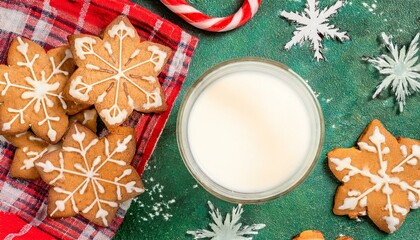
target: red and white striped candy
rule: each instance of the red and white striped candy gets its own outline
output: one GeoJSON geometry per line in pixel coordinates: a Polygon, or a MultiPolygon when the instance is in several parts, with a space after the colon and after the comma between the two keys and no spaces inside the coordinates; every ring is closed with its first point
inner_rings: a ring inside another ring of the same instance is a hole
{"type": "Polygon", "coordinates": [[[193,7],[188,3],[184,0],[160,0],[163,4],[176,14],[178,15],[192,25],[198,28],[209,31],[216,32],[223,32],[231,30],[241,26],[251,19],[257,11],[262,1],[263,0],[244,0],[244,2],[240,9],[235,13],[229,16],[225,17],[212,17],[205,14],[193,7]]]}

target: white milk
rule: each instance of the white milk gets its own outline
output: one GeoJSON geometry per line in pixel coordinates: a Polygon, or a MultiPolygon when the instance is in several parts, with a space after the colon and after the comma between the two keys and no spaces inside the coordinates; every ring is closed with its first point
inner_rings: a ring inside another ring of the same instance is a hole
{"type": "Polygon", "coordinates": [[[215,81],[205,88],[193,105],[188,121],[188,140],[192,154],[200,167],[213,181],[226,188],[235,191],[245,193],[254,193],[269,190],[285,182],[298,172],[305,160],[307,161],[307,153],[311,143],[311,127],[313,123],[303,101],[295,88],[288,84],[286,79],[259,71],[242,71],[228,74],[215,81]]]}

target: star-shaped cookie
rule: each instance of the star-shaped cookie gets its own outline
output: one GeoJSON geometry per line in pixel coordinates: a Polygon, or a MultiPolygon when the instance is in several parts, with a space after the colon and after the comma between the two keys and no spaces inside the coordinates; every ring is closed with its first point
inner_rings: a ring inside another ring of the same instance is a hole
{"type": "Polygon", "coordinates": [[[117,211],[119,204],[144,192],[142,181],[136,171],[130,164],[135,153],[136,146],[134,138],[134,129],[123,127],[114,129],[107,137],[100,139],[89,129],[75,122],[66,134],[61,149],[55,151],[43,156],[36,164],[38,171],[45,182],[52,186],[49,191],[48,204],[48,215],[55,218],[75,216],[79,214],[94,223],[101,226],[109,226],[117,211]]]}
{"type": "Polygon", "coordinates": [[[39,137],[50,143],[56,143],[60,141],[68,126],[68,118],[66,114],[67,105],[62,95],[62,91],[69,77],[74,69],[74,65],[71,52],[67,46],[64,46],[50,50],[46,53],[42,47],[31,41],[24,38],[18,37],[12,41],[8,54],[8,66],[4,65],[0,65],[0,111],[0,133],[7,135],[22,133],[31,128],[34,133],[39,137]]]}
{"type": "Polygon", "coordinates": [[[108,128],[114,128],[122,124],[131,114],[133,110],[144,112],[161,112],[166,109],[165,96],[157,77],[164,67],[172,51],[167,47],[147,41],[141,42],[138,34],[126,16],[119,16],[104,29],[102,38],[84,34],[77,34],[69,37],[70,46],[76,63],[79,68],[75,71],[66,87],[66,97],[80,104],[94,105],[102,119],[108,128]]]}
{"type": "Polygon", "coordinates": [[[341,148],[335,149],[328,153],[328,160],[329,166],[334,175],[343,183],[337,190],[333,212],[337,215],[347,215],[351,218],[367,215],[383,232],[393,233],[400,227],[410,210],[420,207],[420,141],[406,138],[396,138],[390,134],[378,120],[374,120],[369,125],[357,142],[358,148],[341,148]]]}

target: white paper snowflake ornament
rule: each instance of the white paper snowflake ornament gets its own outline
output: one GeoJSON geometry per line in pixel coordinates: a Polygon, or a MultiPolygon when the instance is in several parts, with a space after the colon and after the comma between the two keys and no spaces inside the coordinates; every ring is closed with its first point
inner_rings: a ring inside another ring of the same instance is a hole
{"type": "Polygon", "coordinates": [[[337,215],[347,215],[351,218],[357,218],[361,216],[367,216],[384,232],[391,233],[396,232],[412,209],[420,208],[420,141],[406,138],[396,138],[390,134],[378,120],[373,120],[362,134],[357,143],[358,148],[337,148],[328,153],[328,159],[329,167],[336,178],[340,180],[343,184],[337,189],[333,211],[337,215]]]}
{"type": "Polygon", "coordinates": [[[250,240],[253,238],[247,236],[252,235],[257,235],[259,230],[263,229],[267,225],[263,224],[253,224],[249,226],[247,225],[241,228],[242,224],[239,221],[243,212],[242,205],[240,204],[236,207],[233,208],[231,214],[227,214],[225,219],[223,221],[223,217],[219,210],[208,200],[208,204],[210,209],[209,214],[211,215],[213,222],[209,224],[211,230],[202,229],[193,231],[187,231],[187,234],[194,236],[194,239],[202,239],[207,238],[213,240],[250,240]]]}
{"type": "Polygon", "coordinates": [[[378,70],[380,74],[386,76],[378,86],[372,98],[376,98],[381,92],[391,86],[391,90],[395,96],[400,112],[402,112],[406,103],[406,98],[412,94],[420,91],[420,82],[417,80],[420,79],[420,63],[417,64],[419,47],[418,48],[419,32],[413,39],[407,50],[405,45],[400,49],[398,49],[398,45],[392,43],[391,37],[383,33],[381,35],[384,43],[391,55],[384,54],[378,57],[369,57],[364,59],[371,63],[378,70]]]}
{"type": "Polygon", "coordinates": [[[332,39],[337,39],[342,42],[350,39],[346,34],[348,32],[339,32],[339,29],[334,26],[329,24],[329,18],[335,14],[343,5],[343,1],[338,1],[329,8],[325,7],[322,11],[318,8],[319,4],[319,0],[307,0],[306,7],[302,13],[281,11],[280,15],[290,21],[291,21],[297,25],[296,29],[293,33],[292,40],[285,44],[285,49],[290,49],[293,45],[302,44],[306,41],[310,41],[314,52],[314,56],[318,61],[324,59],[324,56],[322,52],[322,44],[323,38],[332,39]]]}

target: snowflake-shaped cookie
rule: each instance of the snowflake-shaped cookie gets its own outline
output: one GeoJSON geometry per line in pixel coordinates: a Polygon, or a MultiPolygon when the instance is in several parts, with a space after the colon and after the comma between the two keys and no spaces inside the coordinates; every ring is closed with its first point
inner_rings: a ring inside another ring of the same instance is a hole
{"type": "Polygon", "coordinates": [[[67,105],[62,96],[62,91],[69,76],[72,72],[74,68],[71,51],[65,46],[50,50],[47,54],[42,48],[33,42],[23,38],[17,37],[11,44],[8,55],[8,66],[0,65],[0,100],[3,104],[0,107],[0,132],[4,134],[15,134],[24,132],[31,128],[37,136],[51,143],[57,143],[65,133],[68,123],[68,118],[66,114],[67,105]]]}
{"type": "MultiPolygon", "coordinates": [[[[28,131],[27,132],[11,135],[4,136],[7,140],[13,144],[16,148],[12,163],[10,167],[9,174],[13,177],[30,180],[38,179],[40,176],[34,164],[46,154],[55,150],[61,148],[61,142],[54,144],[50,144],[42,139],[37,137],[32,132],[28,131]]],[[[97,120],[97,114],[96,110],[92,109],[90,110],[85,110],[77,114],[70,117],[70,122],[79,122],[93,131],[96,132],[97,120]]]]}
{"type": "Polygon", "coordinates": [[[129,117],[133,110],[144,112],[160,112],[166,109],[165,97],[157,77],[165,65],[170,55],[170,49],[161,45],[145,41],[141,42],[135,29],[126,17],[119,16],[103,31],[103,38],[82,34],[69,36],[70,45],[75,61],[79,68],[73,75],[66,87],[66,93],[68,97],[78,103],[94,105],[102,119],[109,129],[118,126],[129,117]]]}
{"type": "Polygon", "coordinates": [[[420,141],[404,138],[397,139],[388,132],[378,120],[373,120],[357,142],[359,148],[341,149],[335,149],[328,153],[329,166],[334,175],[344,184],[337,189],[334,207],[334,213],[338,215],[348,215],[351,219],[366,215],[383,231],[390,233],[395,232],[401,225],[410,210],[420,207],[420,141]]]}
{"type": "Polygon", "coordinates": [[[76,123],[71,126],[62,144],[62,149],[50,153],[44,156],[36,165],[42,179],[53,187],[49,190],[48,205],[48,215],[52,217],[68,217],[80,214],[97,225],[108,226],[116,214],[119,204],[144,192],[143,185],[139,176],[135,169],[130,164],[136,150],[133,129],[124,127],[118,128],[105,138],[100,139],[86,127],[76,123]]]}
{"type": "Polygon", "coordinates": [[[292,39],[285,45],[285,49],[290,49],[293,45],[302,44],[306,41],[309,40],[314,51],[314,55],[317,60],[318,61],[325,58],[322,52],[322,42],[324,37],[328,39],[330,38],[342,41],[349,40],[349,38],[346,34],[346,32],[339,32],[339,29],[334,26],[329,24],[329,17],[337,13],[338,9],[342,7],[344,2],[338,1],[332,6],[328,8],[324,8],[321,12],[319,8],[318,10],[319,0],[307,0],[306,7],[302,13],[281,11],[280,15],[288,20],[294,22],[297,26],[296,31],[294,31],[292,39]]]}
{"type": "Polygon", "coordinates": [[[420,82],[416,79],[420,79],[420,63],[416,64],[418,58],[417,54],[419,50],[418,46],[418,42],[420,35],[419,33],[415,36],[407,50],[405,46],[404,46],[399,50],[397,45],[393,44],[389,36],[382,32],[382,38],[386,47],[391,54],[391,56],[383,54],[379,57],[369,57],[365,59],[372,64],[379,72],[379,73],[386,76],[378,86],[372,98],[376,98],[382,91],[390,86],[399,106],[399,111],[402,112],[406,103],[406,97],[407,97],[416,92],[420,92],[420,82]]]}
{"type": "Polygon", "coordinates": [[[195,239],[199,239],[208,238],[214,240],[224,239],[241,240],[249,240],[253,238],[246,236],[248,235],[257,235],[259,230],[263,229],[267,225],[263,224],[253,224],[249,226],[247,225],[241,228],[242,224],[239,221],[243,212],[242,205],[240,204],[236,207],[233,208],[231,214],[227,213],[225,220],[223,220],[223,217],[219,210],[209,201],[208,204],[210,208],[209,214],[210,214],[214,223],[209,224],[211,231],[204,229],[197,230],[193,231],[187,231],[187,234],[193,235],[195,239]]]}
{"type": "MultiPolygon", "coordinates": [[[[325,239],[322,232],[317,230],[305,230],[296,236],[291,239],[294,240],[325,240],[325,239]]],[[[336,238],[336,240],[353,240],[353,238],[339,234],[342,236],[336,238]]]]}

